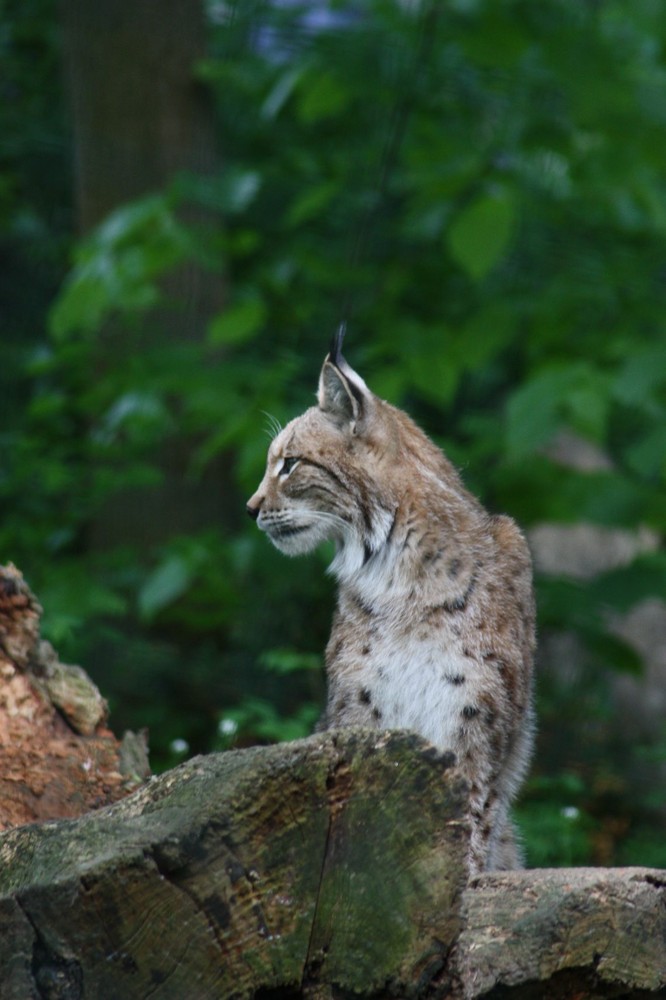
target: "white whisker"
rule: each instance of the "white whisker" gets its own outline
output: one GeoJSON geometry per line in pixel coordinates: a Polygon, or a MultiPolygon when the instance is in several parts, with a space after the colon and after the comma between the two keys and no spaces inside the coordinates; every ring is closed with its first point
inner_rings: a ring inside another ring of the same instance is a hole
{"type": "Polygon", "coordinates": [[[308,513],[308,518],[317,521],[330,524],[344,531],[350,528],[349,522],[340,516],[331,512],[313,510],[309,508],[308,513]]]}
{"type": "Polygon", "coordinates": [[[268,426],[265,430],[271,440],[275,439],[282,430],[282,426],[279,420],[274,415],[262,410],[262,414],[267,418],[268,426]]]}

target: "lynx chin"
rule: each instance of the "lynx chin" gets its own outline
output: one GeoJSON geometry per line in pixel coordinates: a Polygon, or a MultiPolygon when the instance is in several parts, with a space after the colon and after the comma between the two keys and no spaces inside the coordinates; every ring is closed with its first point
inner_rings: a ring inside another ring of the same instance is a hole
{"type": "Polygon", "coordinates": [[[246,508],[279,551],[291,556],[309,552],[325,540],[335,540],[337,552],[330,568],[340,587],[326,656],[328,699],[322,729],[354,725],[412,730],[444,750],[453,750],[470,786],[471,872],[520,867],[520,854],[508,812],[527,768],[533,740],[532,667],[534,648],[534,606],[530,557],[523,535],[508,516],[491,516],[464,487],[453,465],[405,413],[375,396],[342,356],[339,334],[321,369],[317,404],[287,425],[270,444],[264,478],[246,508]]]}

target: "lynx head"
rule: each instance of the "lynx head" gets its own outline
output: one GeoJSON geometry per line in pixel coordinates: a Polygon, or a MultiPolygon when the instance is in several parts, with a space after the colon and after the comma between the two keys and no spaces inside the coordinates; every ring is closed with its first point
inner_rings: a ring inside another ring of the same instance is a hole
{"type": "Polygon", "coordinates": [[[342,329],[335,338],[321,370],[317,398],[318,404],[290,422],[273,440],[268,452],[266,472],[256,492],[247,503],[248,512],[278,549],[289,556],[308,553],[324,540],[335,540],[339,552],[331,569],[338,575],[347,575],[359,569],[384,545],[392,527],[398,503],[388,473],[400,445],[397,423],[403,415],[374,395],[359,375],[347,363],[341,355],[342,329]]]}

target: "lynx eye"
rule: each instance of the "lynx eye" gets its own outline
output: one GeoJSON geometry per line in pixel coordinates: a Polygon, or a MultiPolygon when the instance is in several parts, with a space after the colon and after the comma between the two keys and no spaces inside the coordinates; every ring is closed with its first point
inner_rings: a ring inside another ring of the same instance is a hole
{"type": "Polygon", "coordinates": [[[279,470],[279,476],[287,476],[292,470],[294,466],[298,463],[299,459],[296,457],[290,456],[292,457],[285,457],[279,470]]]}

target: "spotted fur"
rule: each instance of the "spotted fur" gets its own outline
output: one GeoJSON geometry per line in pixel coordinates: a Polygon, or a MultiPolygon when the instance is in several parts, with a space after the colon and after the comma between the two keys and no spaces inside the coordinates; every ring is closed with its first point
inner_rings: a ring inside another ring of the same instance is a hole
{"type": "Polygon", "coordinates": [[[334,539],[337,552],[330,568],[340,586],[327,655],[328,698],[323,728],[357,725],[414,730],[440,748],[455,750],[460,768],[469,781],[471,830],[470,867],[472,871],[517,867],[521,859],[507,812],[526,770],[533,743],[532,668],[534,645],[534,609],[529,552],[522,535],[510,517],[489,515],[465,488],[451,463],[406,414],[375,396],[337,351],[325,359],[319,382],[318,403],[279,432],[270,446],[264,478],[247,509],[275,545],[288,556],[310,552],[323,540],[334,539]]]}

